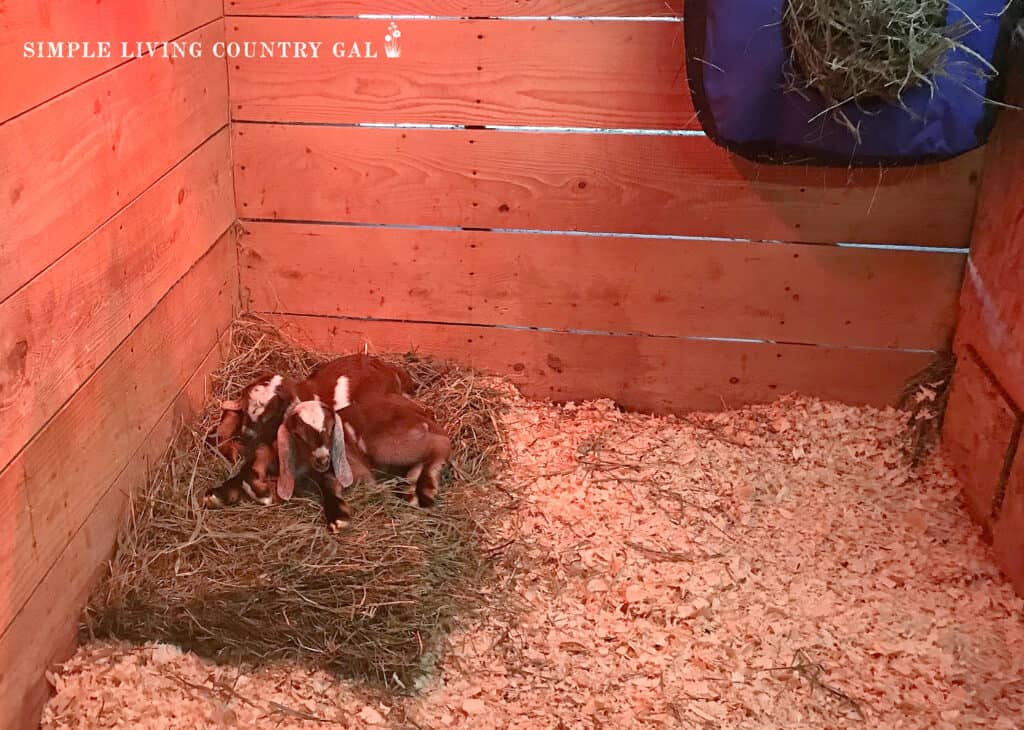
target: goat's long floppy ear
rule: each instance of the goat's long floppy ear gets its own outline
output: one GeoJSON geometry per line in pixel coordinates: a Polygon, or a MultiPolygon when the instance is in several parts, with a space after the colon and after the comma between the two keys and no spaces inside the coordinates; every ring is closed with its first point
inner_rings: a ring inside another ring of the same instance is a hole
{"type": "Polygon", "coordinates": [[[282,500],[289,500],[294,492],[295,482],[295,458],[292,452],[290,440],[291,436],[284,421],[277,430],[277,445],[279,465],[279,474],[277,482],[277,495],[282,500]]]}
{"type": "Polygon", "coordinates": [[[344,428],[340,416],[335,412],[331,455],[333,471],[335,476],[343,487],[349,487],[354,481],[353,473],[347,459],[344,428]]]}
{"type": "Polygon", "coordinates": [[[243,406],[241,400],[226,400],[221,402],[221,406],[222,410],[229,411],[239,411],[243,410],[243,406]]]}

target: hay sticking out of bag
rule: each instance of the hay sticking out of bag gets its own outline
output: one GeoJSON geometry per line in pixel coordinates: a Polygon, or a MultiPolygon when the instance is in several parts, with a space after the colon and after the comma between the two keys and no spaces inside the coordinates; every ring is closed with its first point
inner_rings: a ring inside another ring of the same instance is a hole
{"type": "Polygon", "coordinates": [[[790,91],[817,90],[824,96],[831,112],[859,138],[858,130],[838,107],[848,102],[877,102],[900,103],[906,91],[921,85],[933,86],[935,78],[953,75],[949,60],[949,52],[961,48],[976,62],[971,69],[957,72],[988,75],[996,71],[986,60],[959,41],[977,26],[966,16],[951,24],[947,24],[947,11],[956,7],[944,0],[787,0],[782,20],[794,61],[788,82],[790,91]]]}
{"type": "Polygon", "coordinates": [[[393,496],[393,484],[349,489],[347,497],[355,513],[351,527],[338,536],[330,533],[324,524],[318,494],[270,507],[248,504],[218,511],[200,507],[204,490],[229,475],[231,466],[203,438],[219,418],[219,399],[233,396],[260,371],[284,369],[300,378],[327,356],[298,349],[265,323],[249,318],[239,321],[233,334],[234,356],[213,378],[216,399],[195,427],[184,427],[161,465],[135,496],[108,576],[92,598],[81,627],[82,638],[169,642],[213,660],[248,666],[293,662],[348,678],[408,686],[428,664],[451,620],[480,604],[484,588],[492,583],[484,525],[509,503],[496,486],[504,453],[496,418],[504,399],[484,378],[464,369],[417,357],[388,356],[403,360],[419,387],[416,398],[431,408],[453,438],[453,454],[434,510],[421,512],[393,496]]]}

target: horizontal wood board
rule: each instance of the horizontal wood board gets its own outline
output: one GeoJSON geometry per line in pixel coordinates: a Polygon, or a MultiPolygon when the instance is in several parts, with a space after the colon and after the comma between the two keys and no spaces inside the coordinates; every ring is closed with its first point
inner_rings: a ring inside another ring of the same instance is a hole
{"type": "Polygon", "coordinates": [[[401,56],[387,58],[384,37],[389,31],[389,20],[358,20],[263,18],[235,18],[226,23],[228,41],[256,44],[300,40],[321,43],[317,58],[238,58],[229,63],[232,115],[235,120],[349,123],[411,123],[701,130],[692,105],[684,67],[682,23],[640,22],[546,22],[398,20],[401,56]]]}
{"type": "Polygon", "coordinates": [[[759,402],[766,402],[793,391],[857,404],[890,405],[896,400],[907,379],[931,361],[927,353],[724,342],[714,342],[650,337],[567,334],[487,327],[370,321],[293,315],[269,315],[294,340],[330,353],[358,350],[405,352],[413,350],[458,361],[489,372],[509,377],[529,397],[559,401],[611,398],[627,409],[656,413],[676,413],[694,410],[716,410],[759,402]]]}
{"type": "Polygon", "coordinates": [[[126,41],[133,50],[137,42],[172,40],[222,16],[222,0],[145,0],[106,0],[102,2],[83,2],[79,0],[34,0],[0,4],[0,66],[3,70],[3,82],[0,86],[0,123],[124,62],[121,43],[126,41]],[[73,58],[56,59],[25,56],[24,43],[62,41],[92,42],[107,41],[111,43],[110,58],[86,58],[83,50],[73,58]]]}
{"type": "MultiPolygon", "coordinates": [[[[129,62],[0,126],[0,231],[0,302],[141,193],[150,184],[228,122],[227,80],[223,61],[207,53],[200,59],[179,60],[148,58],[129,62]]],[[[216,21],[185,37],[210,47],[215,40],[223,38],[223,22],[216,21]]]]}
{"type": "Polygon", "coordinates": [[[964,259],[962,254],[800,245],[623,238],[248,222],[241,240],[240,265],[248,306],[255,311],[459,323],[517,325],[677,336],[753,338],[778,341],[875,347],[938,349],[948,346],[952,333],[964,259]]]}
{"type": "Polygon", "coordinates": [[[236,200],[242,218],[683,235],[817,243],[839,241],[960,247],[968,244],[981,153],[972,153],[943,164],[883,171],[761,166],[735,159],[703,137],[538,133],[515,133],[490,130],[382,129],[307,125],[233,124],[236,200]]]}
{"type": "Polygon", "coordinates": [[[234,220],[228,129],[223,129],[160,179],[82,243],[0,305],[0,399],[5,427],[4,438],[0,440],[0,469],[65,402],[234,220]]]}

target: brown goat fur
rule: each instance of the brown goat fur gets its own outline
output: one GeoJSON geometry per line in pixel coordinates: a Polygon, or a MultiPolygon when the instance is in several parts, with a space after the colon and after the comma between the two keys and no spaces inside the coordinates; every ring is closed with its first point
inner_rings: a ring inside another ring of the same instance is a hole
{"type": "Polygon", "coordinates": [[[390,393],[411,393],[415,387],[412,379],[404,369],[387,363],[376,357],[365,354],[354,354],[336,358],[314,369],[307,379],[298,384],[296,391],[299,400],[310,400],[317,398],[339,412],[351,404],[378,395],[390,393]]]}
{"type": "Polygon", "coordinates": [[[370,397],[352,404],[342,412],[348,442],[365,463],[383,471],[398,472],[415,486],[407,496],[409,502],[423,508],[431,507],[435,503],[441,470],[451,454],[451,442],[444,430],[424,407],[404,395],[389,393],[370,397]]]}

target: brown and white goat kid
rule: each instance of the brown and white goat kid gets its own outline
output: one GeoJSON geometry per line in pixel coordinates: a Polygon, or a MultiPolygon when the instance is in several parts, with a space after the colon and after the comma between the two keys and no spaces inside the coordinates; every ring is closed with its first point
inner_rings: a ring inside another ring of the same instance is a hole
{"type": "Polygon", "coordinates": [[[345,434],[340,417],[327,405],[317,400],[307,400],[291,404],[278,430],[277,444],[280,466],[280,474],[277,481],[277,497],[282,500],[290,499],[298,481],[307,480],[313,482],[321,492],[325,518],[330,530],[335,532],[347,526],[351,518],[351,512],[343,496],[343,489],[353,483],[353,473],[346,454],[345,434]]]}
{"type": "Polygon", "coordinates": [[[208,489],[203,501],[206,507],[222,507],[235,505],[246,495],[255,501],[266,505],[274,501],[277,474],[279,469],[276,448],[276,434],[286,410],[296,399],[294,381],[286,375],[267,373],[260,376],[244,388],[239,399],[222,403],[222,417],[216,432],[218,450],[233,462],[242,456],[242,463],[237,472],[218,487],[208,489]]]}
{"type": "Polygon", "coordinates": [[[426,409],[403,394],[387,393],[368,397],[351,404],[341,412],[350,451],[350,460],[359,477],[372,479],[367,464],[381,470],[403,475],[413,486],[405,496],[409,503],[422,508],[429,508],[435,504],[441,471],[451,452],[451,440],[426,409]]]}
{"type": "Polygon", "coordinates": [[[294,399],[294,382],[288,376],[276,373],[263,373],[244,388],[237,399],[221,402],[222,416],[214,434],[215,444],[219,451],[232,462],[236,461],[244,449],[243,440],[257,440],[261,442],[272,442],[285,409],[294,399]]]}
{"type": "Polygon", "coordinates": [[[445,433],[426,410],[406,395],[414,390],[414,382],[405,370],[365,353],[340,357],[324,365],[296,386],[302,400],[319,400],[333,408],[340,416],[345,429],[349,464],[356,480],[373,480],[371,468],[399,473],[416,486],[406,498],[419,507],[430,507],[435,503],[440,471],[451,453],[450,441],[445,433]]]}

